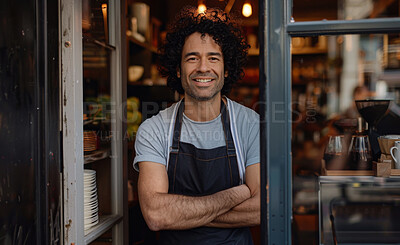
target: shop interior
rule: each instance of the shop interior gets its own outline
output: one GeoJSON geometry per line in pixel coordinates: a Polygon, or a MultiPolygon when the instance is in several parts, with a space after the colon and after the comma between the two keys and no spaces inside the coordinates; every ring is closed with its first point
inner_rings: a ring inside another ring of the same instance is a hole
{"type": "MultiPolygon", "coordinates": [[[[370,137],[371,151],[368,157],[368,162],[378,161],[377,136],[400,134],[400,33],[385,34],[293,37],[291,54],[292,104],[287,106],[292,113],[293,226],[292,230],[293,244],[317,244],[320,238],[331,236],[332,232],[322,233],[317,177],[338,170],[359,170],[372,171],[371,165],[363,169],[352,166],[347,160],[333,163],[327,156],[328,143],[336,136],[344,136],[348,149],[353,143],[352,138],[374,134],[373,143],[370,137]],[[363,105],[354,101],[370,99],[381,102],[384,108],[372,118],[368,115],[375,113],[359,114],[363,105]]],[[[137,172],[132,168],[135,134],[141,122],[180,99],[178,95],[166,86],[166,79],[160,76],[157,69],[158,46],[165,36],[165,30],[177,11],[183,6],[204,4],[208,7],[218,7],[236,14],[241,20],[246,39],[250,46],[248,63],[244,70],[245,75],[232,90],[228,97],[257,111],[259,98],[259,84],[266,81],[259,81],[258,0],[169,0],[165,1],[151,0],[126,0],[126,52],[127,82],[126,89],[127,129],[125,134],[128,144],[128,198],[129,220],[129,244],[155,244],[158,235],[149,230],[140,214],[137,193],[137,172]],[[249,18],[243,16],[242,10],[245,3],[251,3],[252,13],[249,18]]],[[[104,21],[104,1],[83,1],[83,23],[84,47],[83,56],[84,78],[84,105],[85,169],[94,169],[103,181],[97,183],[99,190],[104,190],[99,197],[99,213],[108,213],[111,205],[107,197],[110,193],[107,175],[109,171],[107,150],[102,151],[98,148],[110,149],[110,125],[107,121],[112,111],[98,106],[109,100],[109,59],[113,47],[106,45],[99,48],[98,42],[107,44],[107,26],[104,21]],[[104,133],[92,135],[94,131],[104,133]]],[[[367,19],[400,16],[400,1],[389,0],[373,1],[349,1],[331,0],[327,1],[293,0],[292,21],[367,19]]],[[[374,212],[381,207],[372,205],[379,196],[389,201],[393,199],[393,193],[400,193],[399,186],[390,189],[377,188],[368,196],[362,195],[369,187],[357,190],[354,195],[361,198],[353,200],[353,212],[363,212],[355,203],[367,198],[370,212],[374,212]]],[[[395,233],[399,228],[398,221],[390,219],[390,215],[399,218],[399,203],[391,205],[379,215],[390,221],[387,229],[395,233]]],[[[351,191],[336,185],[326,192],[326,200],[330,200],[342,192],[351,191]]],[[[253,230],[255,244],[259,244],[260,230],[256,226],[253,230]]],[[[348,225],[344,211],[339,208],[338,215],[342,211],[342,226],[348,225]]],[[[347,241],[346,234],[338,232],[338,236],[347,241]]],[[[323,220],[326,228],[330,222],[323,220]]],[[[362,218],[356,222],[366,222],[362,218]]]]}

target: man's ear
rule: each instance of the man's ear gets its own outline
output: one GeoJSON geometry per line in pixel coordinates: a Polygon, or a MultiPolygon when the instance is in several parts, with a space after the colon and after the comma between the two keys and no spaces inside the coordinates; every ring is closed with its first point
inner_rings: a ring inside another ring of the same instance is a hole
{"type": "Polygon", "coordinates": [[[180,70],[181,69],[177,68],[177,77],[180,78],[180,70]]]}
{"type": "Polygon", "coordinates": [[[228,77],[228,71],[225,71],[224,76],[225,78],[228,77]]]}

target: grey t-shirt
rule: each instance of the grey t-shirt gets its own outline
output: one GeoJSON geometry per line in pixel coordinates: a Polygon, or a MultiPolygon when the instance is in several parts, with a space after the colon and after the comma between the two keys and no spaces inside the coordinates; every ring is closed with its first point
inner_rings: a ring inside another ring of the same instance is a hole
{"type": "MultiPolygon", "coordinates": [[[[172,132],[175,120],[176,110],[179,103],[173,105],[154,116],[144,121],[139,128],[136,136],[135,147],[136,155],[134,161],[134,168],[138,171],[138,162],[145,161],[149,161],[167,165],[169,157],[169,148],[172,142],[172,132]]],[[[260,162],[259,127],[259,115],[254,111],[246,107],[228,99],[228,110],[230,118],[231,130],[233,136],[238,157],[238,163],[244,165],[238,168],[243,170],[241,174],[243,175],[245,167],[260,162]]],[[[197,122],[189,119],[184,113],[180,141],[192,144],[198,148],[203,149],[210,149],[226,145],[225,142],[221,119],[221,115],[211,121],[203,122],[197,122]]]]}

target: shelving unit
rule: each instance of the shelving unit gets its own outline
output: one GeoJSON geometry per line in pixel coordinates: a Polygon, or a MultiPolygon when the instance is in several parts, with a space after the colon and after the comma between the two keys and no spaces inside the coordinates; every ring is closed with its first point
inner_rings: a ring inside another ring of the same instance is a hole
{"type": "Polygon", "coordinates": [[[98,224],[85,231],[85,235],[84,240],[85,244],[89,244],[99,237],[108,230],[121,221],[122,217],[121,215],[105,215],[100,217],[99,222],[98,224]]]}
{"type": "Polygon", "coordinates": [[[158,53],[158,52],[157,48],[152,46],[151,44],[144,42],[143,42],[132,36],[128,36],[127,34],[127,40],[132,43],[141,47],[150,51],[154,53],[158,53]]]}
{"type": "MultiPolygon", "coordinates": [[[[126,44],[128,56],[127,61],[128,65],[142,66],[144,70],[143,74],[138,81],[127,81],[127,97],[135,97],[139,100],[138,111],[143,114],[142,121],[150,117],[168,105],[178,100],[179,96],[168,87],[166,85],[166,78],[161,78],[156,67],[158,53],[158,47],[153,46],[161,41],[157,39],[160,37],[160,28],[162,22],[152,15],[154,9],[150,9],[151,17],[150,15],[149,32],[153,34],[149,36],[144,40],[139,40],[131,30],[128,30],[126,36],[127,44],[126,44]],[[152,24],[156,22],[156,27],[152,24]]],[[[128,5],[133,4],[137,1],[128,1],[128,5]]],[[[149,6],[151,6],[150,2],[144,0],[144,3],[148,2],[149,6]]]]}
{"type": "Polygon", "coordinates": [[[96,240],[107,241],[113,244],[127,244],[127,235],[123,230],[127,220],[126,190],[127,181],[123,161],[123,109],[122,104],[124,97],[122,91],[125,75],[124,49],[126,43],[122,40],[121,13],[126,3],[122,1],[61,0],[61,19],[62,39],[61,61],[62,67],[63,117],[63,190],[64,244],[97,244],[96,240]],[[85,230],[85,214],[84,207],[85,193],[84,169],[91,169],[96,171],[96,182],[98,210],[98,220],[96,224],[85,230]],[[94,132],[90,134],[83,134],[86,130],[94,132]]]}

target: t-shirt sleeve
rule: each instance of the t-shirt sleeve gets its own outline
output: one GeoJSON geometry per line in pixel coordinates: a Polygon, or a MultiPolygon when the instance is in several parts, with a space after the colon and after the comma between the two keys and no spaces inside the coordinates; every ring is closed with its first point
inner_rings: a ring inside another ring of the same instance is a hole
{"type": "Polygon", "coordinates": [[[250,116],[251,120],[249,120],[249,124],[248,126],[249,130],[247,144],[246,159],[245,166],[247,167],[253,164],[259,163],[260,161],[260,142],[259,133],[260,129],[259,124],[259,115],[254,113],[255,115],[250,116]]]}
{"type": "Polygon", "coordinates": [[[136,135],[135,146],[135,156],[133,166],[136,171],[139,171],[138,162],[149,161],[158,163],[166,165],[166,159],[165,155],[164,150],[165,149],[163,136],[164,136],[161,125],[157,125],[156,120],[145,120],[141,125],[138,130],[136,135]]]}

